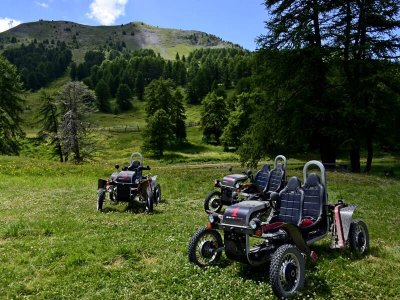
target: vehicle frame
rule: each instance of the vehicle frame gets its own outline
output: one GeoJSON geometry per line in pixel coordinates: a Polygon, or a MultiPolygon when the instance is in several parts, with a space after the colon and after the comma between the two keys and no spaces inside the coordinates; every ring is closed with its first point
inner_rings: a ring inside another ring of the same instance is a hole
{"type": "Polygon", "coordinates": [[[133,152],[130,157],[130,165],[124,167],[119,172],[119,165],[115,164],[116,171],[107,179],[98,179],[98,186],[97,210],[102,212],[106,197],[105,196],[108,192],[110,202],[115,204],[119,202],[126,202],[133,203],[134,201],[144,205],[146,212],[151,213],[154,205],[159,203],[161,199],[161,188],[157,181],[157,176],[143,175],[142,170],[150,170],[150,166],[143,166],[143,158],[142,154],[138,152],[133,152]]]}
{"type": "Polygon", "coordinates": [[[331,237],[331,248],[350,249],[354,255],[364,255],[369,249],[369,237],[367,225],[362,220],[353,220],[352,216],[356,208],[356,205],[347,205],[343,200],[339,200],[334,204],[329,204],[326,186],[326,175],[324,165],[318,161],[308,161],[303,168],[304,185],[297,187],[300,182],[297,177],[292,177],[285,188],[279,193],[272,193],[269,201],[247,200],[228,207],[222,215],[212,211],[208,211],[208,217],[209,221],[206,227],[199,229],[192,237],[189,244],[188,254],[190,262],[202,267],[216,263],[224,251],[227,258],[254,266],[270,263],[269,279],[273,292],[280,298],[288,298],[294,295],[303,287],[305,278],[305,261],[308,257],[315,262],[318,257],[316,252],[311,250],[310,246],[317,241],[325,237],[331,237]],[[312,199],[303,195],[310,193],[318,196],[318,203],[321,207],[317,219],[312,220],[302,216],[304,207],[309,207],[304,199],[312,199]],[[293,205],[295,201],[299,202],[299,213],[292,209],[292,214],[296,216],[296,222],[284,221],[284,217],[292,221],[290,214],[286,215],[286,205],[293,205]],[[320,170],[321,180],[315,173],[307,174],[310,166],[316,167],[320,170]],[[278,208],[272,214],[273,207],[278,208]]]}

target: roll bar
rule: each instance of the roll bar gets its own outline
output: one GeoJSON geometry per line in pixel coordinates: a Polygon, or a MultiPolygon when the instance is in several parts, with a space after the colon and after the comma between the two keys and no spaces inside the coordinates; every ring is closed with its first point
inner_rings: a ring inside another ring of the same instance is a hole
{"type": "Polygon", "coordinates": [[[142,154],[138,152],[135,152],[131,154],[130,159],[130,163],[131,165],[134,160],[133,158],[136,156],[140,157],[139,158],[140,164],[140,166],[143,166],[143,158],[142,154]]]}
{"type": "Polygon", "coordinates": [[[282,155],[279,155],[275,157],[274,162],[274,168],[276,168],[277,164],[279,159],[283,161],[283,170],[287,170],[286,169],[287,160],[286,157],[282,155]]]}

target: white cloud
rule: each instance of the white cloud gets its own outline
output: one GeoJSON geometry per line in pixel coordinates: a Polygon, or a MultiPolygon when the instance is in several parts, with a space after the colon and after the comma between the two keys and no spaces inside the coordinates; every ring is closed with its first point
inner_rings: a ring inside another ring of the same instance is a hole
{"type": "Polygon", "coordinates": [[[49,4],[44,2],[35,1],[36,5],[40,6],[44,8],[48,8],[49,6],[49,4]]]}
{"type": "Polygon", "coordinates": [[[0,18],[0,32],[1,32],[5,31],[22,23],[21,21],[16,20],[8,18],[0,18]]]}
{"type": "Polygon", "coordinates": [[[114,24],[115,20],[119,17],[125,15],[125,6],[129,0],[94,0],[90,5],[90,12],[85,15],[92,19],[96,19],[100,24],[105,25],[109,25],[114,24]]]}

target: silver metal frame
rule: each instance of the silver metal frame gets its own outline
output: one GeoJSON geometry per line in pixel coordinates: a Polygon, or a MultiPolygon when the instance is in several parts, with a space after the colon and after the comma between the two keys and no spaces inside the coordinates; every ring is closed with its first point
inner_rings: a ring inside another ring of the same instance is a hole
{"type": "Polygon", "coordinates": [[[134,156],[139,156],[140,158],[140,165],[143,166],[143,155],[141,153],[137,152],[133,152],[130,157],[130,164],[132,164],[134,156]]]}
{"type": "Polygon", "coordinates": [[[276,168],[279,158],[280,159],[283,161],[283,169],[286,170],[287,161],[286,157],[282,155],[279,155],[275,157],[274,162],[274,168],[276,168]]]}
{"type": "Polygon", "coordinates": [[[326,202],[328,202],[327,186],[326,181],[326,173],[324,165],[319,161],[315,160],[311,160],[304,165],[303,170],[303,178],[304,182],[306,182],[307,176],[307,172],[309,167],[313,165],[318,167],[320,169],[321,179],[321,183],[324,187],[324,190],[326,202]]]}

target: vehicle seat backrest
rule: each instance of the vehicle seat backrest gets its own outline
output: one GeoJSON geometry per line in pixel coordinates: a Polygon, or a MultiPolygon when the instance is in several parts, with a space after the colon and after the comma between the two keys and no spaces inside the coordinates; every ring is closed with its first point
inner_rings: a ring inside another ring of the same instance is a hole
{"type": "Polygon", "coordinates": [[[289,179],[288,183],[284,189],[279,193],[279,209],[278,220],[286,223],[293,224],[297,226],[299,225],[302,219],[302,205],[304,196],[304,192],[301,188],[301,183],[299,179],[294,176],[289,179]]]}
{"type": "Polygon", "coordinates": [[[320,183],[320,179],[317,174],[312,173],[307,176],[307,178],[302,188],[304,192],[304,198],[302,210],[302,218],[310,218],[316,221],[319,220],[323,212],[323,208],[325,203],[325,191],[324,186],[320,183]]]}
{"type": "Polygon", "coordinates": [[[252,183],[262,190],[265,189],[268,183],[270,175],[270,169],[269,164],[265,164],[257,173],[252,183]]]}
{"type": "Polygon", "coordinates": [[[285,171],[282,164],[280,163],[278,163],[275,168],[271,170],[269,179],[269,183],[267,187],[267,191],[270,192],[275,192],[279,190],[282,184],[282,181],[285,175],[285,171]]]}
{"type": "Polygon", "coordinates": [[[140,179],[142,176],[142,170],[143,169],[139,168],[141,164],[140,163],[139,161],[135,160],[134,160],[128,168],[128,170],[133,171],[135,171],[135,179],[140,179]]]}

